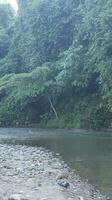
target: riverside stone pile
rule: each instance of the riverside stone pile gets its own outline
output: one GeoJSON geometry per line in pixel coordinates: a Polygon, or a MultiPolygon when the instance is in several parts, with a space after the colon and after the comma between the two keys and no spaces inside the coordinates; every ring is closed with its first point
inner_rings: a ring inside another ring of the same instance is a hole
{"type": "Polygon", "coordinates": [[[94,188],[86,182],[82,182],[78,176],[71,172],[71,171],[68,167],[64,162],[60,160],[59,156],[54,158],[54,154],[42,148],[22,146],[20,145],[11,145],[1,144],[0,147],[0,200],[94,200],[101,200],[105,199],[100,195],[99,190],[93,195],[94,188]]]}

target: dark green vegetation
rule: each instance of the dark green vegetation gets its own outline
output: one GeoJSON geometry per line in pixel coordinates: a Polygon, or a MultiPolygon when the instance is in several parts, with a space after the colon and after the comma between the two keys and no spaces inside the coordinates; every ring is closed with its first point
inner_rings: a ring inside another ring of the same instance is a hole
{"type": "Polygon", "coordinates": [[[40,124],[40,126],[53,127],[65,127],[88,128],[92,128],[96,129],[101,128],[107,128],[111,127],[112,119],[112,0],[18,0],[19,9],[18,14],[15,16],[8,5],[0,5],[0,121],[2,126],[11,125],[23,125],[40,124]]]}

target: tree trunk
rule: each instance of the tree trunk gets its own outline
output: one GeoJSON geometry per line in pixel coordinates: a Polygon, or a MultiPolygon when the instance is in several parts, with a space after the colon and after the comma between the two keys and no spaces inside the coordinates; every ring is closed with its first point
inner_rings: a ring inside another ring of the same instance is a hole
{"type": "Polygon", "coordinates": [[[56,118],[58,118],[58,115],[56,110],[52,102],[50,96],[48,99],[51,107],[54,113],[56,118]]]}

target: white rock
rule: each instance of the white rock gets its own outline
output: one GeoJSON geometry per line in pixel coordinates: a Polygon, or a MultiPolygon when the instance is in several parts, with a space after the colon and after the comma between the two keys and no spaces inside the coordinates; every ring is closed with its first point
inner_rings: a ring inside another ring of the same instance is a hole
{"type": "Polygon", "coordinates": [[[15,194],[11,195],[8,199],[9,200],[29,200],[20,194],[15,194]]]}

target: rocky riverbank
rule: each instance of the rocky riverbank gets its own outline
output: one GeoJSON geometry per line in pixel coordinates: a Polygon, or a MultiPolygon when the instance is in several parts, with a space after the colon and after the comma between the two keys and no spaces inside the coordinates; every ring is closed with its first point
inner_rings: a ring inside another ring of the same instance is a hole
{"type": "Polygon", "coordinates": [[[22,146],[20,145],[9,145],[3,144],[5,145],[0,145],[0,200],[74,200],[93,200],[91,199],[97,200],[101,200],[106,198],[102,197],[98,191],[86,182],[82,182],[80,178],[72,172],[64,162],[59,159],[61,158],[56,157],[50,152],[42,148],[22,146]]]}

